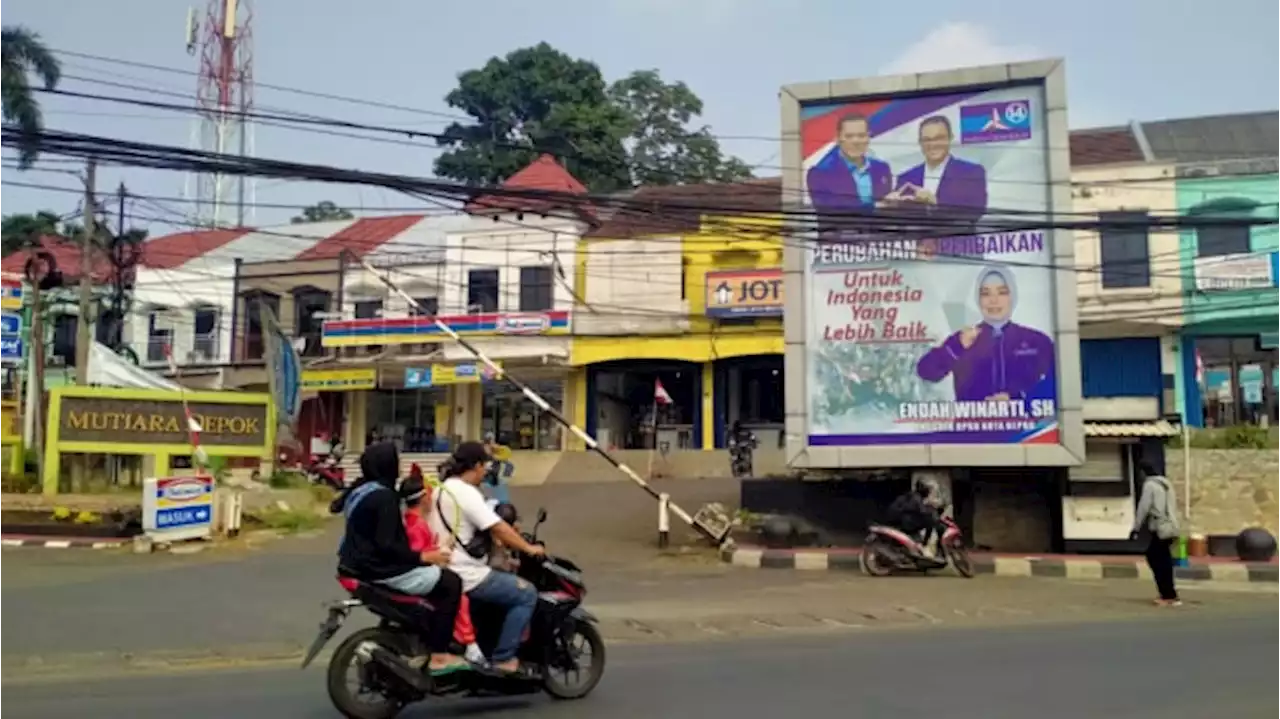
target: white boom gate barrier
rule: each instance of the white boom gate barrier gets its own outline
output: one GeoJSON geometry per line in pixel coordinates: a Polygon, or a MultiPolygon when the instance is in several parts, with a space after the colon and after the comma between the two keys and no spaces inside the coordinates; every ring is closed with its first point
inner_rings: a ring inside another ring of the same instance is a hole
{"type": "MultiPolygon", "coordinates": [[[[565,416],[523,382],[510,374],[432,313],[426,313],[422,305],[364,258],[359,258],[360,265],[411,306],[431,319],[435,327],[470,353],[498,376],[518,388],[527,399],[583,441],[587,448],[597,453],[660,503],[664,497],[635,471],[602,448],[598,442],[583,429],[570,422],[565,416]]],[[[731,523],[724,514],[710,506],[705,506],[694,516],[668,500],[667,506],[676,516],[717,545],[724,543],[728,538],[731,523]]]]}

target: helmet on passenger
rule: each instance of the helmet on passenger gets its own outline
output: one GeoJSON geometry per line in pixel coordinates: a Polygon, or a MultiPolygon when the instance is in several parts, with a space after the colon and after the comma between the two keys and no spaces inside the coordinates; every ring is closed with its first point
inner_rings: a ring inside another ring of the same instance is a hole
{"type": "Polygon", "coordinates": [[[515,506],[510,503],[499,503],[494,508],[495,513],[506,523],[513,526],[518,522],[519,518],[518,512],[515,506]]]}

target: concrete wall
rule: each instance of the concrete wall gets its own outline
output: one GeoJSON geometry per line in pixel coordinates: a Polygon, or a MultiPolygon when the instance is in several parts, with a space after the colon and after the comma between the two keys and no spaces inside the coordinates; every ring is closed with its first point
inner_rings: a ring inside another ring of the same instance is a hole
{"type": "MultiPolygon", "coordinates": [[[[1148,253],[1151,263],[1151,281],[1148,287],[1120,288],[1104,288],[1102,284],[1100,232],[1076,231],[1075,244],[1076,262],[1081,271],[1077,275],[1081,333],[1085,337],[1131,336],[1134,331],[1150,336],[1153,328],[1142,329],[1143,325],[1175,327],[1180,324],[1183,286],[1180,278],[1179,239],[1176,232],[1151,232],[1148,237],[1148,253]],[[1149,317],[1158,314],[1162,316],[1138,321],[1126,321],[1128,317],[1138,315],[1149,317]]],[[[1168,214],[1177,204],[1177,189],[1173,166],[1164,163],[1074,169],[1072,173],[1074,212],[1084,215],[1115,211],[1149,211],[1153,214],[1168,214]]]]}
{"type": "Polygon", "coordinates": [[[150,316],[159,310],[157,320],[173,329],[172,352],[179,365],[215,365],[230,362],[230,353],[232,293],[234,283],[232,266],[228,265],[222,271],[162,270],[140,267],[137,271],[133,311],[126,316],[124,341],[135,352],[142,366],[165,365],[166,361],[148,362],[150,316]],[[213,356],[197,357],[193,354],[195,338],[194,312],[200,307],[214,307],[220,312],[215,330],[217,338],[213,356]]]}
{"type": "MultiPolygon", "coordinates": [[[[1280,536],[1280,507],[1277,503],[1280,480],[1280,454],[1275,449],[1257,450],[1247,449],[1225,450],[1191,449],[1191,531],[1209,534],[1235,534],[1248,527],[1259,526],[1266,528],[1274,536],[1280,536]]],[[[1169,449],[1166,454],[1166,474],[1175,486],[1180,506],[1185,506],[1185,461],[1182,449],[1169,449]]]]}
{"type": "MultiPolygon", "coordinates": [[[[699,289],[685,286],[682,239],[679,235],[636,239],[598,239],[582,240],[578,251],[577,282],[589,311],[580,311],[575,320],[575,333],[579,335],[600,335],[617,336],[653,334],[659,335],[683,332],[689,329],[687,294],[699,289]]],[[[593,357],[588,361],[602,361],[593,357]]]]}

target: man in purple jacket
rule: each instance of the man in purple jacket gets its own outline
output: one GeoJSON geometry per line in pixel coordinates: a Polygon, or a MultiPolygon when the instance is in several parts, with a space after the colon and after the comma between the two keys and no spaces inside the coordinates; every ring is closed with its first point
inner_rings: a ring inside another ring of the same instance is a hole
{"type": "Polygon", "coordinates": [[[951,121],[941,114],[924,119],[919,126],[919,142],[925,162],[908,170],[899,176],[894,191],[888,199],[903,203],[904,207],[919,207],[930,214],[962,222],[976,222],[986,213],[988,197],[986,172],[980,164],[959,159],[950,152],[953,136],[951,121]]]}
{"type": "Polygon", "coordinates": [[[869,121],[864,115],[853,113],[841,118],[837,127],[837,145],[807,172],[807,189],[816,214],[870,212],[893,190],[893,176],[890,164],[867,155],[870,139],[869,121]]]}
{"type": "Polygon", "coordinates": [[[964,328],[924,355],[917,364],[917,374],[923,380],[936,383],[951,375],[957,401],[1050,399],[1054,397],[1055,362],[1053,341],[1043,332],[1010,321],[1017,299],[1015,278],[1009,267],[990,265],[980,272],[976,289],[977,302],[984,319],[977,325],[964,328]]]}

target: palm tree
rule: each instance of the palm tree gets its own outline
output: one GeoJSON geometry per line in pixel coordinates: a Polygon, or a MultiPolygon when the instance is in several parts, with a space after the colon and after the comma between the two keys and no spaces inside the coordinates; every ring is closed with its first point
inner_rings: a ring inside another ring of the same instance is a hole
{"type": "Polygon", "coordinates": [[[46,89],[53,89],[60,79],[61,71],[59,62],[40,40],[38,35],[20,26],[0,28],[0,57],[2,64],[0,75],[0,96],[4,120],[17,125],[23,137],[19,150],[19,167],[28,168],[39,155],[39,134],[44,126],[38,102],[34,99],[28,78],[29,72],[37,75],[46,89]]]}

